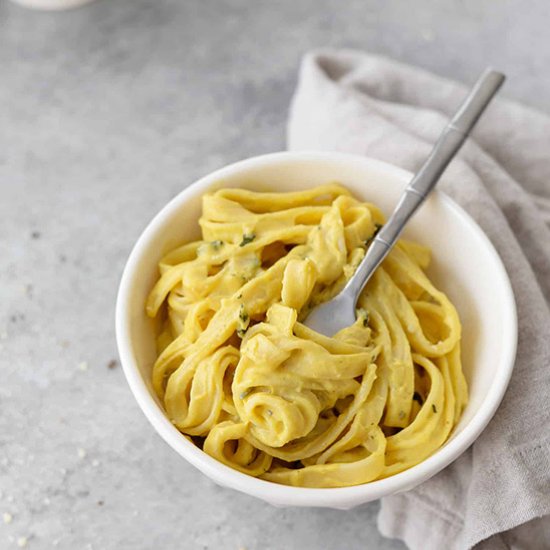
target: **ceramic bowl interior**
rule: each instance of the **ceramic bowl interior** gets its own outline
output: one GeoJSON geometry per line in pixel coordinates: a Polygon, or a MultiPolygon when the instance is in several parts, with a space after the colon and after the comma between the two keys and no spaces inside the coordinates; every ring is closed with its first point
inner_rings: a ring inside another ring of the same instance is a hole
{"type": "Polygon", "coordinates": [[[153,324],[144,313],[145,300],[158,276],[157,263],[164,254],[178,245],[199,237],[198,219],[201,211],[201,197],[207,190],[224,187],[239,187],[261,190],[287,191],[306,188],[335,181],[342,183],[356,196],[376,204],[389,216],[411,174],[398,168],[372,159],[335,153],[276,153],[246,160],[222,169],[189,186],[166,206],[145,229],[129,257],[120,286],[117,307],[117,340],[123,368],[131,388],[141,408],[161,436],[183,457],[218,483],[260,498],[279,506],[315,506],[347,508],[397,492],[407,490],[428,479],[454,460],[473,443],[493,415],[505,392],[514,362],[517,334],[515,303],[509,280],[499,257],[488,239],[472,219],[453,201],[441,192],[434,192],[411,221],[403,235],[430,247],[434,256],[428,274],[438,287],[445,291],[458,309],[463,327],[462,355],[465,374],[469,386],[470,398],[461,420],[450,438],[440,450],[417,466],[390,478],[353,487],[329,489],[304,489],[274,484],[248,476],[225,466],[204,453],[181,435],[165,416],[161,405],[154,393],[150,382],[155,353],[153,324]]]}

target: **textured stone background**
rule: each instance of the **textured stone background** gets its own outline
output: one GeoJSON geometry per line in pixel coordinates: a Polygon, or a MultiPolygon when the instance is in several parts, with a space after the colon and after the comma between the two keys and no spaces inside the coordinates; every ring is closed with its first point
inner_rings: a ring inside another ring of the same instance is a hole
{"type": "Polygon", "coordinates": [[[247,156],[284,148],[285,119],[301,54],[313,47],[326,45],[358,47],[389,55],[470,82],[490,62],[510,75],[504,94],[548,111],[550,107],[550,42],[547,37],[550,8],[547,0],[410,1],[312,0],[242,1],[176,0],[101,0],[82,9],[61,13],[36,13],[0,0],[0,513],[11,514],[12,522],[0,522],[0,548],[10,548],[26,539],[28,548],[99,549],[346,549],[403,549],[400,543],[382,539],[376,529],[377,502],[349,512],[307,509],[281,510],[214,485],[162,443],[135,404],[119,366],[108,368],[116,354],[113,323],[116,289],[127,254],[142,228],[166,201],[194,179],[222,165],[247,156]]]}

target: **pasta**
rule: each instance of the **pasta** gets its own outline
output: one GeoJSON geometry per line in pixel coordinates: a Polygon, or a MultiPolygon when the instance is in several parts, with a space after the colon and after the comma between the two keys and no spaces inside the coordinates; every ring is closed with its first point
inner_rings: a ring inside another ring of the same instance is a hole
{"type": "Polygon", "coordinates": [[[305,487],[339,487],[361,484],[393,475],[423,461],[443,444],[458,421],[468,399],[460,358],[461,325],[455,307],[430,281],[425,273],[431,258],[428,248],[401,239],[374,275],[359,298],[356,323],[330,338],[316,333],[301,323],[312,308],[337,294],[355,270],[385,218],[376,206],[356,200],[342,185],[330,184],[303,191],[284,193],[263,193],[240,189],[224,189],[204,195],[200,225],[203,239],[177,247],[159,262],[160,277],[147,299],[146,314],[158,320],[158,357],[153,367],[152,383],[172,423],[204,451],[234,469],[272,482],[305,487]]]}

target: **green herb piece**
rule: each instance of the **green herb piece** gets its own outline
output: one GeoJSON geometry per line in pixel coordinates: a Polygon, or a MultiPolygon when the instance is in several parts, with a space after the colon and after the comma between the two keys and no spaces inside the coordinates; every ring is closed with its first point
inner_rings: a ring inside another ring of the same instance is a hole
{"type": "Polygon", "coordinates": [[[374,239],[384,225],[377,223],[375,223],[375,228],[373,234],[367,239],[366,239],[364,244],[368,247],[374,239]]]}
{"type": "Polygon", "coordinates": [[[423,399],[422,397],[418,392],[414,392],[413,396],[413,400],[418,402],[421,407],[423,403],[423,399]]]}
{"type": "Polygon", "coordinates": [[[242,297],[242,293],[240,293],[237,297],[237,299],[241,299],[242,297]]]}
{"type": "Polygon", "coordinates": [[[362,308],[358,308],[357,310],[356,308],[356,315],[357,319],[362,320],[363,327],[367,327],[369,322],[369,315],[367,311],[366,310],[362,308]]]}
{"type": "Polygon", "coordinates": [[[266,411],[266,412],[268,416],[272,416],[273,415],[273,411],[269,410],[266,411]]]}
{"type": "Polygon", "coordinates": [[[253,241],[256,237],[257,236],[253,233],[249,234],[244,234],[241,242],[238,246],[243,247],[253,241]]]}
{"type": "Polygon", "coordinates": [[[210,246],[216,251],[218,251],[224,244],[224,242],[220,240],[215,240],[210,242],[210,246]]]}
{"type": "Polygon", "coordinates": [[[437,409],[435,405],[436,404],[432,404],[432,409],[434,413],[437,413],[437,409]]]}
{"type": "Polygon", "coordinates": [[[246,333],[246,329],[244,329],[240,328],[236,330],[237,334],[241,339],[244,338],[244,337],[246,333]]]}
{"type": "Polygon", "coordinates": [[[249,316],[247,312],[246,312],[244,308],[244,304],[241,304],[240,310],[239,313],[239,319],[244,323],[245,323],[249,320],[249,316]]]}

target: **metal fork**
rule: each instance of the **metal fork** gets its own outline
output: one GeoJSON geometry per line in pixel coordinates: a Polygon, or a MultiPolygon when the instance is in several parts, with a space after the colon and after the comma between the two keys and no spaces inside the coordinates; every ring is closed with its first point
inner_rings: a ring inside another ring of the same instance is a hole
{"type": "Polygon", "coordinates": [[[313,309],[305,320],[305,325],[322,334],[332,336],[340,330],[353,324],[356,319],[356,306],[359,296],[372,275],[393,247],[408,221],[433,189],[447,166],[459,150],[479,118],[505,80],[504,75],[491,69],[486,69],[450,122],[443,131],[423,166],[408,185],[388,221],[375,236],[364,258],[341,292],[335,297],[313,309]]]}

